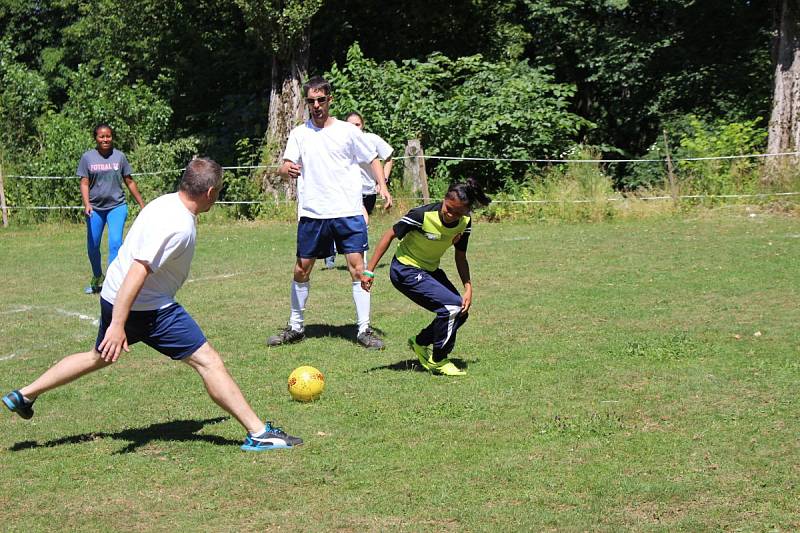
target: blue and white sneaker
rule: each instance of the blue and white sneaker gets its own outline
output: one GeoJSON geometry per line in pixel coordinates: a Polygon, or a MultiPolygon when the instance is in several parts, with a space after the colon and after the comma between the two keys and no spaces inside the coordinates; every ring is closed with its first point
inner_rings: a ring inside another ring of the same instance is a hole
{"type": "Polygon", "coordinates": [[[26,401],[23,395],[18,390],[14,390],[2,398],[3,402],[9,410],[16,413],[24,419],[29,419],[33,417],[34,413],[32,406],[35,400],[33,401],[26,401]]]}
{"type": "Polygon", "coordinates": [[[272,426],[272,423],[268,421],[264,432],[256,436],[248,434],[241,448],[243,451],[264,451],[276,449],[286,449],[295,447],[303,444],[302,439],[287,434],[281,428],[272,426]]]}

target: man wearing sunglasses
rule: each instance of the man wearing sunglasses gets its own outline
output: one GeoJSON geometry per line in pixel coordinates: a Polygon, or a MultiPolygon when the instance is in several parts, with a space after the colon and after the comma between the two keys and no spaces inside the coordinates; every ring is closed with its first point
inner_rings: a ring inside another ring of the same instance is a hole
{"type": "Polygon", "coordinates": [[[364,266],[363,253],[368,249],[367,228],[362,212],[361,177],[359,163],[369,164],[377,182],[378,194],[384,199],[386,209],[392,205],[392,199],[386,186],[383,169],[375,149],[356,126],[330,116],[329,111],[333,97],[330,85],[323,77],[310,78],[303,87],[306,103],[309,107],[310,119],[290,132],[279,174],[297,181],[298,212],[297,255],[291,288],[291,311],[288,326],[267,340],[268,347],[297,342],[304,340],[304,312],[310,286],[310,275],[316,259],[333,255],[334,247],[345,256],[351,277],[358,327],[357,342],[368,349],[384,349],[384,343],[370,327],[370,293],[362,289],[360,281],[364,266]]]}

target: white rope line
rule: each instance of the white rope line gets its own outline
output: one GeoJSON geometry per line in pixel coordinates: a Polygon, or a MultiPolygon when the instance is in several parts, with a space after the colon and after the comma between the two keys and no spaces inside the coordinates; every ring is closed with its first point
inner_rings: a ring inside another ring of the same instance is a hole
{"type": "MultiPolygon", "coordinates": [[[[392,158],[394,159],[413,159],[417,158],[447,160],[482,161],[521,162],[536,163],[623,163],[656,162],[665,163],[667,158],[655,159],[533,159],[511,158],[470,157],[448,156],[421,155],[423,156],[400,156],[392,158]]],[[[793,152],[785,152],[770,154],[747,154],[741,155],[719,156],[684,158],[671,158],[674,162],[683,161],[726,160],[732,159],[759,158],[785,156],[795,156],[800,155],[800,151],[793,152]]]]}
{"type": "MultiPolygon", "coordinates": [[[[677,195],[675,199],[711,199],[720,198],[724,199],[773,197],[788,196],[799,196],[800,192],[787,192],[777,193],[730,194],[708,195],[677,195]]],[[[510,204],[542,204],[565,203],[591,203],[599,201],[588,199],[566,200],[529,200],[499,199],[491,200],[493,204],[505,203],[510,204]]],[[[259,205],[279,203],[290,204],[295,200],[260,200],[258,201],[217,201],[216,205],[259,205]]],[[[674,198],[669,195],[660,196],[638,197],[634,196],[628,197],[609,197],[602,200],[608,202],[638,200],[670,200],[674,198]]],[[[84,209],[82,206],[7,206],[7,209],[29,210],[84,209]]],[[[395,200],[407,200],[424,201],[424,198],[395,197],[395,200]]]]}
{"type": "MultiPolygon", "coordinates": [[[[667,158],[657,159],[533,159],[449,156],[423,155],[421,156],[402,156],[394,157],[395,160],[420,158],[427,159],[470,161],[518,162],[527,163],[557,163],[561,164],[578,163],[665,163],[667,158]]],[[[767,154],[752,154],[721,156],[678,158],[672,158],[673,162],[688,161],[703,161],[790,156],[800,156],[800,151],[767,154]]],[[[54,180],[63,179],[79,179],[81,176],[47,176],[25,175],[10,175],[5,178],[54,180]]],[[[279,168],[278,164],[270,165],[255,165],[227,166],[221,168],[224,170],[256,169],[279,168]]],[[[183,172],[185,168],[151,172],[134,173],[130,175],[136,177],[143,176],[151,176],[169,173],[183,172]]]]}
{"type": "MultiPolygon", "coordinates": [[[[69,176],[48,176],[26,175],[10,175],[5,178],[55,180],[62,179],[80,179],[80,176],[75,175],[69,176]]],[[[276,168],[280,166],[276,164],[270,165],[254,165],[232,166],[222,166],[223,171],[229,170],[248,169],[257,169],[276,168]]],[[[149,172],[132,173],[131,176],[135,177],[144,176],[150,176],[173,173],[183,172],[185,168],[149,172]]]]}

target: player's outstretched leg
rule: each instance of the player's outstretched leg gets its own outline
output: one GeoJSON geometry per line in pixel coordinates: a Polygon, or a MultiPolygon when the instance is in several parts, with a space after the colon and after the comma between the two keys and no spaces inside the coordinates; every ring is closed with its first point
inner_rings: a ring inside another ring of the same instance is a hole
{"type": "Polygon", "coordinates": [[[271,422],[263,424],[244,397],[239,387],[230,375],[217,351],[206,342],[196,352],[182,360],[196,370],[202,379],[209,395],[214,402],[230,414],[248,431],[241,449],[247,451],[261,451],[290,448],[303,444],[302,439],[288,435],[280,428],[273,426],[271,422]]]}

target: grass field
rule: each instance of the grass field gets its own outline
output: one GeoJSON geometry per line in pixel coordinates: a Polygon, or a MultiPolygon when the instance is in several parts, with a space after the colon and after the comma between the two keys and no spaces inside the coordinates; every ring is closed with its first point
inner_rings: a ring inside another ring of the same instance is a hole
{"type": "MultiPolygon", "coordinates": [[[[346,270],[314,271],[307,316],[309,339],[301,344],[269,350],[263,344],[288,318],[288,286],[294,251],[294,225],[281,223],[230,223],[202,217],[192,276],[177,297],[204,329],[257,411],[307,441],[301,449],[255,454],[238,450],[244,431],[208,399],[195,372],[138,344],[111,368],[40,397],[33,420],[25,421],[3,410],[0,419],[0,531],[240,531],[244,530],[327,531],[790,531],[800,529],[800,306],[800,223],[783,215],[718,212],[699,216],[590,224],[477,224],[469,247],[476,299],[453,356],[470,373],[464,378],[433,377],[419,370],[403,342],[430,318],[390,286],[386,258],[377,272],[372,323],[386,335],[387,350],[371,354],[354,345],[354,312],[346,270]],[[328,386],[320,402],[292,403],[286,391],[287,374],[303,363],[323,370],[328,386]]],[[[82,226],[45,226],[0,230],[0,388],[3,393],[27,383],[63,355],[87,349],[96,335],[97,297],[80,294],[89,277],[82,226]]],[[[373,222],[373,243],[393,219],[381,216],[373,222]]],[[[450,256],[444,266],[457,279],[450,256]]]]}

